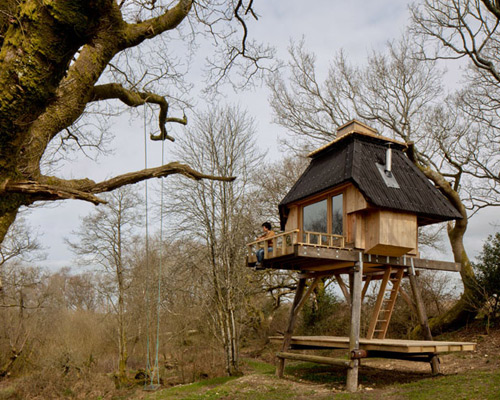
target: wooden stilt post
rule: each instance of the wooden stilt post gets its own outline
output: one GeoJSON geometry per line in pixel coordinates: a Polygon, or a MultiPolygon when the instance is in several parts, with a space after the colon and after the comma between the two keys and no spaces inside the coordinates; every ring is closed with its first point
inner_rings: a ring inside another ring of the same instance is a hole
{"type": "MultiPolygon", "coordinates": [[[[352,298],[351,305],[351,316],[350,339],[349,343],[350,357],[353,351],[359,349],[360,328],[361,310],[361,297],[363,269],[362,253],[360,252],[359,262],[355,263],[351,288],[351,294],[352,298]]],[[[359,359],[351,359],[347,373],[347,378],[346,387],[348,392],[356,392],[358,385],[358,379],[359,359]]]]}
{"type": "MultiPolygon", "coordinates": [[[[418,317],[424,336],[426,340],[433,340],[432,334],[430,328],[428,324],[428,320],[423,301],[421,295],[413,265],[412,261],[412,265],[409,269],[409,279],[412,292],[415,302],[418,317]]],[[[430,358],[431,369],[433,374],[439,374],[440,372],[439,359],[437,355],[435,355],[430,358]]]]}
{"type": "MultiPolygon", "coordinates": [[[[294,328],[299,304],[304,304],[301,302],[303,293],[305,288],[306,278],[300,278],[298,284],[294,300],[291,309],[289,321],[288,325],[287,330],[284,335],[282,347],[282,352],[285,352],[289,349],[294,328]]],[[[285,362],[285,358],[278,358],[278,365],[276,370],[276,374],[279,378],[283,377],[285,362]]]]}

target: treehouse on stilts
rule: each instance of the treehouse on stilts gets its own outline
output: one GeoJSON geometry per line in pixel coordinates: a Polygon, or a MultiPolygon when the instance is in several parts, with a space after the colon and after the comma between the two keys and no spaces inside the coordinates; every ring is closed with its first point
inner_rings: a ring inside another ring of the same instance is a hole
{"type": "Polygon", "coordinates": [[[434,374],[439,372],[438,353],[474,350],[475,343],[433,341],[420,295],[417,277],[419,269],[450,271],[460,272],[460,264],[419,258],[418,245],[418,227],[460,218],[460,214],[415,166],[407,156],[408,144],[378,135],[376,130],[358,121],[353,120],[337,129],[337,139],[309,154],[311,163],[279,205],[282,232],[272,238],[272,251],[268,246],[269,239],[248,243],[248,264],[251,268],[257,262],[255,253],[258,248],[264,248],[263,268],[297,271],[299,280],[285,336],[270,338],[283,344],[278,355],[277,376],[283,376],[285,359],[303,360],[329,364],[338,364],[347,366],[347,390],[357,390],[360,358],[379,357],[430,362],[434,374]],[[321,279],[335,278],[351,308],[351,319],[349,337],[325,336],[292,336],[298,312],[321,279]],[[406,300],[417,314],[426,340],[417,341],[388,339],[386,335],[398,293],[406,300]],[[360,327],[361,305],[370,283],[380,281],[378,294],[367,331],[362,338],[360,327]],[[348,361],[290,352],[295,349],[349,349],[348,361]],[[402,291],[400,285],[403,278],[409,279],[413,297],[402,291]]]}

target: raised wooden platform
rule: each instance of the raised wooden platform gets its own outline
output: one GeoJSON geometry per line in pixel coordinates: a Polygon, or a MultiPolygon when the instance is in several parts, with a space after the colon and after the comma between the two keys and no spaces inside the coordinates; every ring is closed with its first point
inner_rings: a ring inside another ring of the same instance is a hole
{"type": "MultiPolygon", "coordinates": [[[[352,268],[355,262],[360,261],[360,253],[364,265],[364,273],[375,272],[384,267],[389,266],[400,268],[410,268],[459,272],[461,268],[460,264],[451,262],[422,259],[417,257],[407,256],[394,257],[392,256],[383,256],[361,253],[357,250],[352,249],[330,248],[323,246],[316,246],[308,244],[298,243],[282,246],[280,242],[274,247],[272,252],[265,252],[263,267],[273,269],[307,271],[338,271],[344,269],[352,268]]],[[[256,256],[251,249],[247,258],[247,263],[249,267],[255,266],[256,260],[256,256]]]]}
{"type": "MultiPolygon", "coordinates": [[[[367,339],[359,338],[359,349],[368,351],[368,357],[384,357],[383,353],[387,353],[387,358],[392,358],[390,353],[399,353],[409,355],[421,355],[438,354],[450,352],[469,351],[474,351],[477,343],[467,342],[429,341],[419,340],[385,339],[367,339]]],[[[292,336],[291,343],[291,349],[349,349],[349,337],[323,336],[292,336]]],[[[269,337],[272,342],[280,343],[284,340],[282,336],[269,337]]]]}

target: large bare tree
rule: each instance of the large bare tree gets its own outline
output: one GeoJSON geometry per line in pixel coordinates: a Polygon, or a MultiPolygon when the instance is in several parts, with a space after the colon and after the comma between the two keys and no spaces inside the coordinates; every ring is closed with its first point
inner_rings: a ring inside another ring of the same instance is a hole
{"type": "Polygon", "coordinates": [[[251,175],[262,159],[256,149],[253,120],[236,107],[226,108],[219,107],[214,111],[201,114],[196,119],[195,130],[189,133],[182,139],[180,156],[189,164],[213,174],[229,176],[237,173],[238,179],[234,182],[205,181],[195,185],[188,181],[182,180],[171,184],[175,189],[175,196],[169,195],[167,214],[172,221],[171,228],[176,235],[203,246],[195,247],[198,259],[202,258],[197,273],[204,277],[207,286],[205,311],[211,323],[215,337],[223,344],[227,373],[231,375],[239,372],[239,345],[241,313],[245,302],[245,293],[249,290],[245,277],[245,244],[251,234],[255,223],[252,219],[253,211],[249,200],[251,175]]]}
{"type": "Polygon", "coordinates": [[[175,59],[186,58],[185,64],[189,66],[190,53],[177,55],[167,52],[167,45],[177,41],[196,45],[197,35],[204,34],[213,40],[218,46],[210,65],[211,83],[216,84],[231,76],[228,71],[240,61],[242,84],[259,74],[262,58],[270,56],[270,52],[252,43],[248,35],[247,20],[257,18],[253,8],[253,1],[233,0],[222,1],[214,0],[195,2],[191,0],[162,1],[108,0],[53,0],[41,2],[36,0],[5,0],[0,3],[0,232],[1,242],[20,208],[41,200],[79,199],[98,204],[103,202],[95,194],[113,190],[121,186],[150,178],[180,173],[192,178],[209,178],[185,165],[172,163],[156,168],[123,175],[97,183],[83,176],[79,180],[45,175],[40,166],[49,146],[57,139],[63,142],[74,140],[79,146],[99,144],[92,137],[92,132],[74,129],[75,125],[90,106],[117,100],[129,107],[153,105],[158,109],[158,133],[152,135],[152,139],[164,140],[171,137],[167,134],[166,124],[170,122],[185,124],[187,120],[169,115],[169,99],[164,88],[160,94],[151,89],[157,81],[170,85],[181,73],[173,69],[175,59]],[[157,51],[140,51],[146,42],[154,43],[157,51]],[[140,66],[148,65],[155,61],[156,69],[141,71],[140,66]],[[133,63],[129,57],[140,58],[140,62],[133,63]]]}

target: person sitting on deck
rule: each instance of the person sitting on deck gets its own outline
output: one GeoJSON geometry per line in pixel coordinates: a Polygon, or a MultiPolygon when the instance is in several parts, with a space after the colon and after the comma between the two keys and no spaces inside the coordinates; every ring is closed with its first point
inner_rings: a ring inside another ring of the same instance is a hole
{"type": "MultiPolygon", "coordinates": [[[[257,240],[269,238],[271,238],[276,235],[275,234],[270,223],[269,222],[265,222],[262,224],[263,234],[257,238],[257,240]]],[[[256,254],[257,258],[257,262],[255,265],[256,269],[262,269],[262,262],[264,258],[264,252],[265,254],[264,248],[261,248],[257,250],[256,254]]],[[[268,252],[272,252],[273,250],[273,241],[268,239],[267,244],[268,248],[268,252]]]]}

